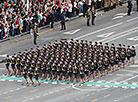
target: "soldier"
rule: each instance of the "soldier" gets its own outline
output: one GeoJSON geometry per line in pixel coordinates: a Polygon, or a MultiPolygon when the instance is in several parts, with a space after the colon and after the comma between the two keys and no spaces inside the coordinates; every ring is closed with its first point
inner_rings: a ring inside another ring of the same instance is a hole
{"type": "Polygon", "coordinates": [[[94,22],[96,16],[96,12],[95,11],[94,6],[92,6],[92,11],[91,9],[92,13],[92,20],[91,21],[92,25],[95,25],[94,22]]]}
{"type": "Polygon", "coordinates": [[[37,82],[39,86],[40,84],[40,83],[38,79],[39,77],[39,71],[37,67],[36,67],[34,71],[35,81],[35,83],[34,84],[36,88],[37,82]]]}
{"type": "Polygon", "coordinates": [[[73,67],[73,71],[74,83],[73,83],[74,85],[77,81],[77,79],[78,69],[76,65],[73,67]]]}
{"type": "Polygon", "coordinates": [[[131,54],[131,50],[129,48],[126,52],[127,62],[127,66],[131,65],[130,64],[131,54]]]}
{"type": "Polygon", "coordinates": [[[99,60],[98,65],[98,78],[102,76],[102,72],[103,64],[101,60],[99,60]]]}
{"type": "Polygon", "coordinates": [[[32,85],[34,85],[34,82],[32,78],[33,78],[34,70],[30,67],[28,70],[29,81],[28,84],[29,86],[32,81],[32,85]]]}
{"type": "Polygon", "coordinates": [[[90,26],[89,21],[90,21],[91,9],[92,8],[88,8],[87,13],[87,26],[90,26]]]}
{"type": "Polygon", "coordinates": [[[10,75],[11,76],[12,76],[14,72],[15,75],[16,71],[15,73],[15,68],[16,60],[14,56],[12,56],[11,61],[11,65],[12,69],[10,75]]]}
{"type": "Polygon", "coordinates": [[[1,63],[5,63],[6,68],[6,72],[5,75],[10,75],[10,68],[9,70],[10,62],[11,62],[8,54],[7,57],[7,58],[1,61],[0,62],[1,63]]]}
{"type": "Polygon", "coordinates": [[[115,68],[116,72],[118,69],[119,64],[120,60],[120,58],[118,54],[115,55],[115,61],[114,59],[115,65],[116,70],[115,68]]]}
{"type": "Polygon", "coordinates": [[[23,86],[25,81],[26,81],[26,85],[29,85],[27,80],[27,76],[28,70],[26,66],[25,66],[23,70],[23,77],[22,84],[23,86]]]}
{"type": "Polygon", "coordinates": [[[131,58],[132,64],[136,63],[134,62],[134,58],[136,55],[135,47],[133,46],[132,45],[131,52],[131,58]]]}
{"type": "Polygon", "coordinates": [[[20,69],[21,73],[21,78],[23,75],[23,71],[25,64],[25,56],[22,60],[21,58],[21,71],[20,69]]]}
{"type": "Polygon", "coordinates": [[[65,21],[66,23],[65,17],[65,13],[63,11],[60,16],[61,24],[61,30],[66,30],[66,28],[65,21]]]}
{"type": "Polygon", "coordinates": [[[67,63],[66,61],[64,65],[63,63],[62,72],[62,84],[64,80],[65,80],[67,71],[67,63]]]}
{"type": "Polygon", "coordinates": [[[127,5],[128,9],[128,13],[129,17],[131,15],[131,11],[133,4],[132,6],[132,1],[130,0],[128,0],[128,7],[127,5]]]}
{"type": "Polygon", "coordinates": [[[71,80],[72,83],[72,65],[70,63],[68,67],[67,67],[68,79],[68,85],[71,80]]]}
{"type": "Polygon", "coordinates": [[[108,74],[109,62],[109,60],[105,57],[104,61],[103,62],[105,70],[104,75],[108,74]]]}
{"type": "Polygon", "coordinates": [[[123,69],[125,66],[125,62],[124,62],[126,58],[126,56],[123,50],[122,50],[120,54],[120,56],[122,67],[123,69]]]}
{"type": "Polygon", "coordinates": [[[138,10],[138,0],[136,0],[137,6],[137,12],[138,10]]]}
{"type": "Polygon", "coordinates": [[[112,55],[110,59],[111,72],[114,72],[114,68],[115,60],[114,56],[112,55]]]}
{"type": "Polygon", "coordinates": [[[79,72],[80,76],[80,82],[79,86],[81,86],[81,85],[84,81],[83,82],[84,76],[84,71],[83,66],[80,66],[79,72]]]}
{"type": "Polygon", "coordinates": [[[36,23],[34,26],[34,34],[33,32],[34,38],[34,44],[37,45],[36,41],[37,37],[38,35],[39,37],[38,33],[38,29],[36,23]]]}
{"type": "Polygon", "coordinates": [[[16,78],[19,72],[20,72],[21,62],[19,57],[17,57],[16,62],[16,66],[17,70],[16,71],[16,76],[15,74],[16,78]]]}

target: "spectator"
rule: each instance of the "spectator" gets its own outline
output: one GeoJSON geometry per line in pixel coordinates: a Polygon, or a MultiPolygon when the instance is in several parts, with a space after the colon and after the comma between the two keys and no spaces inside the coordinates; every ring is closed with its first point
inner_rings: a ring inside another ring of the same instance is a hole
{"type": "Polygon", "coordinates": [[[32,0],[29,4],[29,9],[26,5],[25,1],[23,0],[0,0],[0,39],[6,38],[10,36],[14,36],[25,32],[30,31],[31,34],[32,32],[32,25],[34,25],[36,23],[38,27],[44,26],[50,24],[51,21],[51,28],[53,28],[53,25],[55,21],[60,21],[60,18],[61,12],[64,12],[66,16],[70,18],[73,14],[75,16],[79,14],[79,10],[81,14],[83,11],[83,1],[78,2],[78,1],[73,0],[69,1],[56,0],[56,1],[51,0],[47,1],[39,0],[32,0]]]}

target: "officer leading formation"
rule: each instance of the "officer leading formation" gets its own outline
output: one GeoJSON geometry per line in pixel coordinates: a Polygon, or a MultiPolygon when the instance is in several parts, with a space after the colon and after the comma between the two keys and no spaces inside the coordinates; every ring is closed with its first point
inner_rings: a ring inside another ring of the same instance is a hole
{"type": "Polygon", "coordinates": [[[69,42],[66,40],[62,40],[58,42],[57,39],[53,44],[49,43],[46,47],[45,43],[44,46],[40,49],[38,45],[36,49],[31,48],[30,50],[25,49],[25,51],[21,53],[15,54],[10,57],[7,54],[7,58],[1,61],[0,60],[1,63],[5,63],[6,68],[6,72],[5,75],[7,76],[11,76],[15,75],[17,77],[23,77],[22,85],[26,84],[27,86],[31,85],[31,84],[35,86],[40,85],[39,79],[40,80],[48,80],[55,81],[59,82],[59,81],[68,83],[72,82],[75,84],[79,82],[79,85],[92,79],[101,77],[118,70],[121,68],[125,68],[125,66],[129,66],[130,64],[134,64],[134,58],[136,55],[135,47],[133,46],[127,46],[119,44],[116,48],[113,42],[111,46],[109,46],[107,42],[104,46],[102,42],[98,43],[97,42],[93,43],[90,41],[89,43],[87,40],[83,41],[83,40],[80,41],[71,39],[69,42]],[[35,79],[35,82],[32,80],[35,79]]]}

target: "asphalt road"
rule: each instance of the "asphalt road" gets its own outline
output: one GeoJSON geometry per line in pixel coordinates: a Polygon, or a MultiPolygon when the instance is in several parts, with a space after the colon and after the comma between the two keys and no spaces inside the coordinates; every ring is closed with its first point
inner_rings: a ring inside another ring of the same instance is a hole
{"type": "MultiPolygon", "coordinates": [[[[35,87],[31,86],[27,87],[25,86],[21,86],[20,82],[9,80],[11,81],[0,80],[0,102],[124,102],[122,101],[129,102],[138,102],[138,88],[136,87],[127,87],[127,85],[135,85],[137,86],[138,82],[138,57],[136,56],[136,61],[135,65],[130,65],[130,66],[113,73],[110,73],[109,75],[96,79],[89,81],[92,83],[93,81],[97,83],[96,85],[90,85],[92,84],[86,85],[86,84],[82,86],[66,84],[65,85],[48,83],[43,83],[39,86],[35,88],[35,87]],[[98,83],[103,83],[105,84],[110,83],[110,85],[102,85],[98,83]],[[119,84],[121,86],[115,86],[119,84]]],[[[54,40],[58,40],[66,38],[66,39],[70,40],[71,38],[81,40],[81,39],[90,41],[94,42],[97,41],[101,41],[104,43],[108,42],[109,44],[113,43],[117,46],[119,43],[129,45],[135,45],[138,54],[138,12],[133,12],[131,16],[126,16],[127,9],[126,7],[123,7],[104,13],[103,12],[101,16],[97,16],[95,26],[86,27],[86,18],[80,18],[74,21],[67,22],[67,31],[59,31],[60,27],[58,26],[55,27],[54,30],[43,30],[40,34],[37,41],[40,48],[44,43],[53,42],[54,40]]],[[[19,38],[17,38],[11,41],[7,41],[0,44],[0,55],[9,54],[11,55],[20,51],[24,51],[24,49],[35,48],[32,42],[32,35],[27,35],[19,38]]],[[[0,75],[2,76],[4,72],[4,66],[2,63],[0,66],[0,75]]]]}

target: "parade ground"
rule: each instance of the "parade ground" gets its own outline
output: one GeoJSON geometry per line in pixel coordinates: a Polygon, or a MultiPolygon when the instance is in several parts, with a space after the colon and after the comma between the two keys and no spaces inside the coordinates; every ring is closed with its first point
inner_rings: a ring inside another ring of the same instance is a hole
{"type": "MultiPolygon", "coordinates": [[[[138,96],[137,98],[138,92],[138,55],[135,58],[135,64],[129,66],[125,66],[125,68],[119,69],[119,71],[114,72],[102,77],[91,80],[87,82],[80,86],[76,83],[74,86],[72,83],[66,84],[68,83],[60,83],[52,82],[49,80],[45,81],[40,79],[41,85],[37,87],[31,86],[21,86],[22,78],[18,78],[13,76],[11,77],[6,77],[3,75],[5,71],[5,65],[0,63],[0,102],[124,102],[122,101],[129,102],[138,102],[138,96]]],[[[53,29],[47,28],[40,31],[40,35],[37,40],[37,46],[41,47],[44,44],[48,44],[48,41],[52,43],[56,40],[66,39],[68,40],[72,39],[77,40],[85,40],[95,42],[109,43],[110,46],[113,42],[117,47],[119,43],[120,44],[125,45],[135,46],[137,55],[138,53],[138,12],[134,11],[132,12],[131,16],[127,16],[127,7],[125,6],[110,11],[105,13],[101,11],[97,14],[94,26],[87,26],[86,18],[81,17],[75,20],[70,21],[66,23],[67,30],[60,31],[60,26],[56,25],[53,29]]],[[[0,59],[1,59],[8,54],[12,55],[15,53],[22,52],[26,49],[35,48],[37,47],[33,44],[33,39],[32,35],[28,35],[21,36],[19,37],[15,37],[14,39],[3,42],[0,43],[0,59]]]]}

